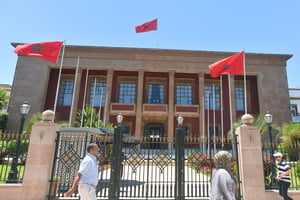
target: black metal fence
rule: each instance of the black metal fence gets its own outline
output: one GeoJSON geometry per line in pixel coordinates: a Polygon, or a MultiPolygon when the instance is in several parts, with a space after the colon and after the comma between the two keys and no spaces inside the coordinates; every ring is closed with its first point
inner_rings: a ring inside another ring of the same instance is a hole
{"type": "Polygon", "coordinates": [[[4,134],[0,134],[0,183],[22,183],[25,167],[28,149],[30,136],[29,134],[2,133],[4,134]]]}
{"type": "Polygon", "coordinates": [[[289,188],[291,190],[300,190],[300,144],[298,143],[294,143],[292,147],[288,148],[284,148],[283,144],[278,143],[274,143],[272,144],[268,143],[264,143],[262,153],[263,151],[264,176],[265,174],[265,185],[266,189],[278,189],[278,183],[276,178],[277,176],[277,168],[275,159],[272,155],[276,152],[280,152],[283,154],[283,158],[287,160],[287,162],[291,168],[292,172],[290,175],[291,177],[291,184],[289,188]]]}
{"type": "MultiPolygon", "coordinates": [[[[81,160],[85,156],[86,145],[91,142],[95,142],[99,145],[101,154],[98,160],[99,164],[99,179],[97,191],[97,199],[103,199],[192,199],[199,198],[208,199],[210,195],[210,181],[211,173],[214,168],[214,164],[213,157],[215,153],[222,149],[233,153],[233,170],[239,181],[237,154],[235,150],[237,145],[230,139],[211,138],[209,141],[198,137],[186,137],[176,130],[176,137],[169,138],[163,137],[154,138],[150,137],[137,138],[133,137],[123,137],[118,128],[115,131],[114,136],[83,133],[70,133],[66,134],[62,133],[58,133],[57,142],[57,149],[53,171],[53,177],[59,178],[59,181],[51,180],[51,185],[49,193],[49,199],[56,197],[62,197],[65,192],[71,187],[79,166],[81,160]]],[[[80,199],[77,190],[72,197],[74,199],[80,199]]]]}

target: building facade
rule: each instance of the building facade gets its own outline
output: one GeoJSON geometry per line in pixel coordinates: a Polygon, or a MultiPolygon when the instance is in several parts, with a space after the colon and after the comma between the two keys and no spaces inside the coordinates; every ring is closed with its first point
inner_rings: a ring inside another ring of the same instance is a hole
{"type": "Polygon", "coordinates": [[[290,88],[289,91],[290,100],[291,112],[292,121],[296,123],[300,123],[300,109],[299,111],[300,107],[300,89],[298,88],[290,88]]]}
{"type": "Polygon", "coordinates": [[[21,116],[18,112],[19,106],[26,100],[31,106],[31,114],[49,109],[56,109],[56,121],[75,121],[78,110],[82,109],[88,104],[95,108],[100,114],[100,118],[105,124],[110,123],[116,124],[116,117],[120,112],[124,117],[123,123],[128,126],[128,134],[138,136],[147,136],[156,137],[173,136],[177,125],[176,117],[180,115],[184,116],[184,125],[189,135],[202,137],[213,136],[226,136],[231,128],[231,124],[239,120],[244,113],[247,106],[247,113],[255,115],[269,111],[273,114],[275,122],[280,124],[291,120],[286,68],[286,64],[291,55],[280,54],[245,53],[246,77],[246,87],[244,87],[244,75],[223,75],[218,78],[211,78],[208,67],[211,64],[236,53],[230,52],[195,51],[183,50],[155,49],[82,46],[66,45],[64,53],[61,72],[60,67],[61,59],[55,64],[34,57],[22,56],[18,57],[12,91],[12,96],[9,110],[10,114],[7,126],[9,130],[17,129],[16,123],[21,116]]]}

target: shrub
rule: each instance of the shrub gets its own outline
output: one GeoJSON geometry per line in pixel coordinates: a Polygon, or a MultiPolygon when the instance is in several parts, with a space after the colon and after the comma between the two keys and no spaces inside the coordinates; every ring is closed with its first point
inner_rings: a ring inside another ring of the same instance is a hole
{"type": "Polygon", "coordinates": [[[0,112],[0,132],[4,132],[6,128],[6,125],[8,117],[8,113],[2,112],[0,112]]]}

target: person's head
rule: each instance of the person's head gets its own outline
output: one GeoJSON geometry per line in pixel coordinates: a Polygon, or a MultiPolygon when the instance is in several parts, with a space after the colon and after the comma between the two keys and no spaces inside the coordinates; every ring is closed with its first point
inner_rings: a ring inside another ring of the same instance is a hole
{"type": "Polygon", "coordinates": [[[273,155],[275,158],[277,162],[281,162],[282,161],[282,157],[283,157],[282,153],[278,152],[276,153],[273,154],[273,155]]]}
{"type": "Polygon", "coordinates": [[[97,144],[95,143],[90,143],[89,145],[88,143],[87,150],[90,154],[95,155],[95,156],[99,154],[99,148],[97,144]]]}
{"type": "Polygon", "coordinates": [[[232,162],[232,156],[229,152],[225,151],[220,151],[216,154],[215,155],[215,163],[216,167],[222,167],[226,169],[230,170],[232,162]]]}

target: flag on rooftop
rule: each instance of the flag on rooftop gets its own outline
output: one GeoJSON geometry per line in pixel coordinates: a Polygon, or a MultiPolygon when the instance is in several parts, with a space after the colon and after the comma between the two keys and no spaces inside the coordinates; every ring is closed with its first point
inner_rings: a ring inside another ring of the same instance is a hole
{"type": "Polygon", "coordinates": [[[241,52],[234,55],[221,60],[214,63],[210,65],[209,66],[211,77],[213,77],[215,78],[221,75],[222,74],[243,74],[244,72],[244,51],[241,52]]]}
{"type": "Polygon", "coordinates": [[[136,33],[141,33],[146,32],[153,31],[157,30],[157,22],[158,20],[156,19],[145,23],[141,25],[139,25],[135,27],[136,33]]]}
{"type": "Polygon", "coordinates": [[[19,45],[15,48],[14,53],[21,55],[37,57],[51,62],[56,63],[58,59],[58,58],[63,42],[59,41],[48,41],[44,42],[41,42],[29,44],[19,45]]]}

